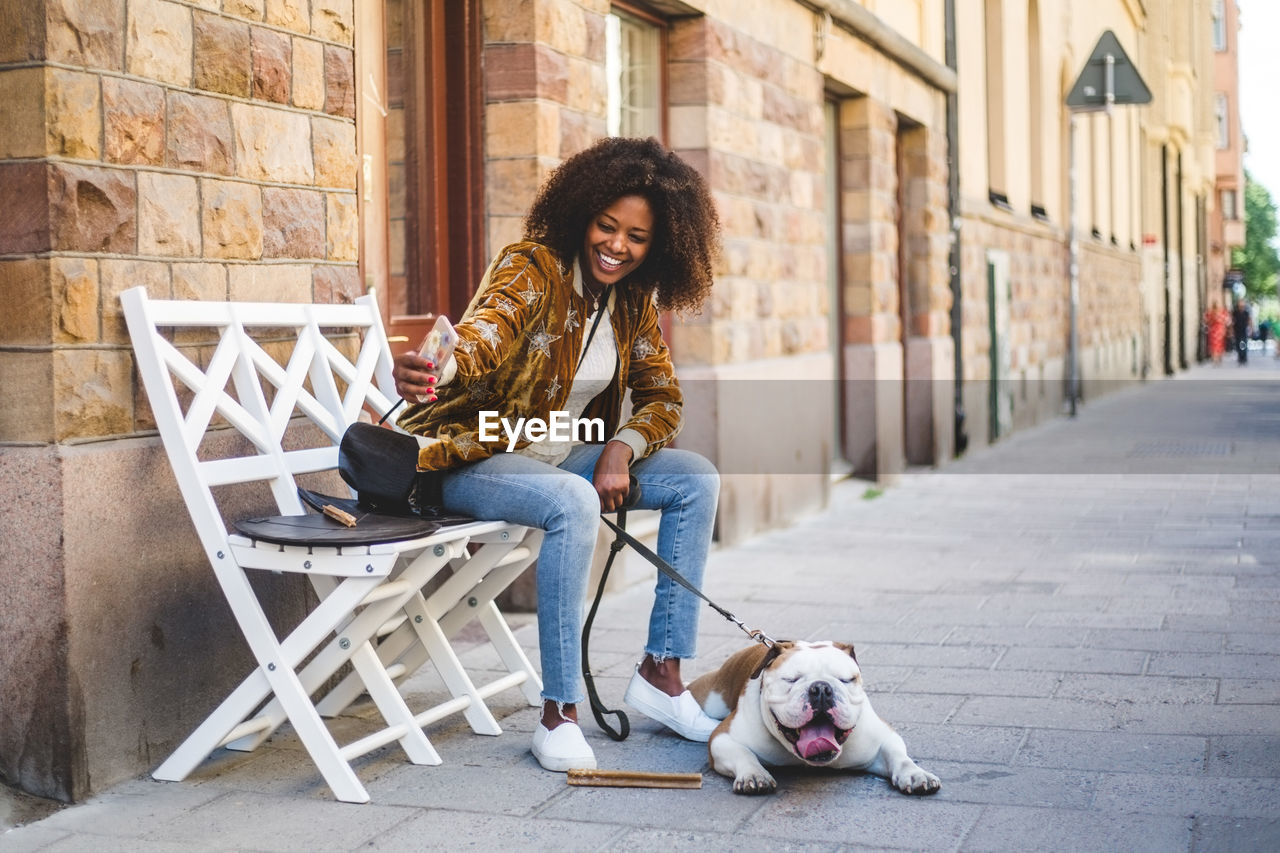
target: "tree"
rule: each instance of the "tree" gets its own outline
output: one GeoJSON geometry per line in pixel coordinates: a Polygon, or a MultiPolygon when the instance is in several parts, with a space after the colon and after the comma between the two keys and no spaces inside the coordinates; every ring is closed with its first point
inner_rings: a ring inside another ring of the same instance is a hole
{"type": "Polygon", "coordinates": [[[1266,187],[1256,182],[1246,169],[1246,184],[1244,202],[1245,224],[1245,245],[1232,251],[1232,265],[1242,271],[1247,295],[1251,302],[1276,295],[1277,276],[1280,272],[1280,256],[1273,242],[1277,234],[1277,207],[1266,187]]]}

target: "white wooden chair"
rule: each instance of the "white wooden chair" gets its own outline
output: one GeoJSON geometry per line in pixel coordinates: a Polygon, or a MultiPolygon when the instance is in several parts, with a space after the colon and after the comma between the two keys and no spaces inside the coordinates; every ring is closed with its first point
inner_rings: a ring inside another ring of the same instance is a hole
{"type": "Polygon", "coordinates": [[[268,488],[281,515],[304,515],[294,476],[337,468],[337,442],[366,407],[385,413],[395,400],[389,348],[372,294],[349,305],[226,303],[151,300],[140,286],[120,294],[138,367],[165,448],[196,532],[242,633],[259,665],[152,775],[159,780],[182,781],[215,749],[254,750],[288,720],[338,800],[367,803],[369,796],[350,765],[351,759],[396,740],[415,765],[442,762],[421,728],[447,715],[462,712],[476,733],[495,735],[501,730],[483,701],[497,692],[519,686],[530,705],[540,705],[540,680],[493,601],[535,559],[542,532],[503,522],[468,522],[402,541],[343,547],[284,546],[251,539],[228,530],[213,488],[252,482],[268,488]],[[250,571],[305,573],[317,593],[319,603],[287,637],[277,638],[249,581],[250,571]],[[510,673],[482,686],[474,685],[448,641],[471,619],[479,619],[510,673]],[[335,715],[366,692],[385,719],[385,728],[339,747],[321,715],[335,715]],[[433,661],[452,697],[433,708],[413,712],[395,683],[429,660],[433,661]],[[208,459],[207,437],[244,438],[242,454],[208,459]],[[203,330],[204,351],[214,347],[203,368],[175,342],[189,340],[191,329],[203,330]],[[352,672],[316,706],[310,698],[349,660],[352,672]],[[424,585],[448,566],[453,572],[425,598],[424,585]],[[325,334],[326,329],[358,352],[350,359],[325,334]],[[268,354],[291,349],[284,365],[268,354]],[[253,333],[276,340],[264,348],[253,333]]]}

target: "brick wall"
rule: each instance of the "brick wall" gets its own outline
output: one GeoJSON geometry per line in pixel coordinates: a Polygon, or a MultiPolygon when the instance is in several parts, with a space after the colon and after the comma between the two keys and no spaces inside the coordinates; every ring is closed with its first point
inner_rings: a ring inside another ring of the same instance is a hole
{"type": "Polygon", "coordinates": [[[345,300],[358,295],[352,0],[234,0],[200,3],[148,0],[67,0],[32,12],[23,0],[2,0],[32,18],[22,38],[4,39],[0,51],[0,275],[14,311],[0,329],[0,368],[7,390],[29,405],[2,407],[0,440],[53,441],[127,434],[146,425],[146,414],[136,406],[118,292],[141,283],[156,297],[306,301],[345,300]]]}
{"type": "MultiPolygon", "coordinates": [[[[136,383],[117,294],[141,284],[156,298],[346,301],[358,295],[353,0],[0,0],[0,286],[8,307],[0,328],[0,503],[9,509],[0,520],[0,697],[0,778],[46,796],[72,800],[154,765],[250,665],[242,648],[224,643],[236,630],[196,543],[136,383]]],[[[281,622],[297,621],[305,587],[281,582],[266,596],[281,622]]]]}

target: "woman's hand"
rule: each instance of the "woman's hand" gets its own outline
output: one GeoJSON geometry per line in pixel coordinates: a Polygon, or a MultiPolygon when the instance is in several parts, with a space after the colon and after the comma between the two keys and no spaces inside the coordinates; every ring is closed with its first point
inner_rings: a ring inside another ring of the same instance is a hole
{"type": "Polygon", "coordinates": [[[632,458],[632,448],[621,441],[610,441],[605,446],[595,466],[593,476],[593,484],[600,498],[602,512],[613,512],[622,506],[629,492],[629,465],[632,458]]]}
{"type": "Polygon", "coordinates": [[[396,357],[392,373],[395,381],[396,392],[404,399],[421,403],[433,402],[437,399],[434,387],[437,381],[436,366],[428,360],[421,357],[417,351],[409,350],[396,357]]]}

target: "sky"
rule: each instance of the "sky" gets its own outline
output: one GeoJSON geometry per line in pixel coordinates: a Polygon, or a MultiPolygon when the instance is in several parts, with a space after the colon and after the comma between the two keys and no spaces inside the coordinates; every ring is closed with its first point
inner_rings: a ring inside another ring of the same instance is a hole
{"type": "Polygon", "coordinates": [[[1276,91],[1280,85],[1280,46],[1276,43],[1280,32],[1280,2],[1276,0],[1237,0],[1240,11],[1238,54],[1240,78],[1240,108],[1244,132],[1249,144],[1244,166],[1256,180],[1267,188],[1274,199],[1280,200],[1280,94],[1276,91]]]}

